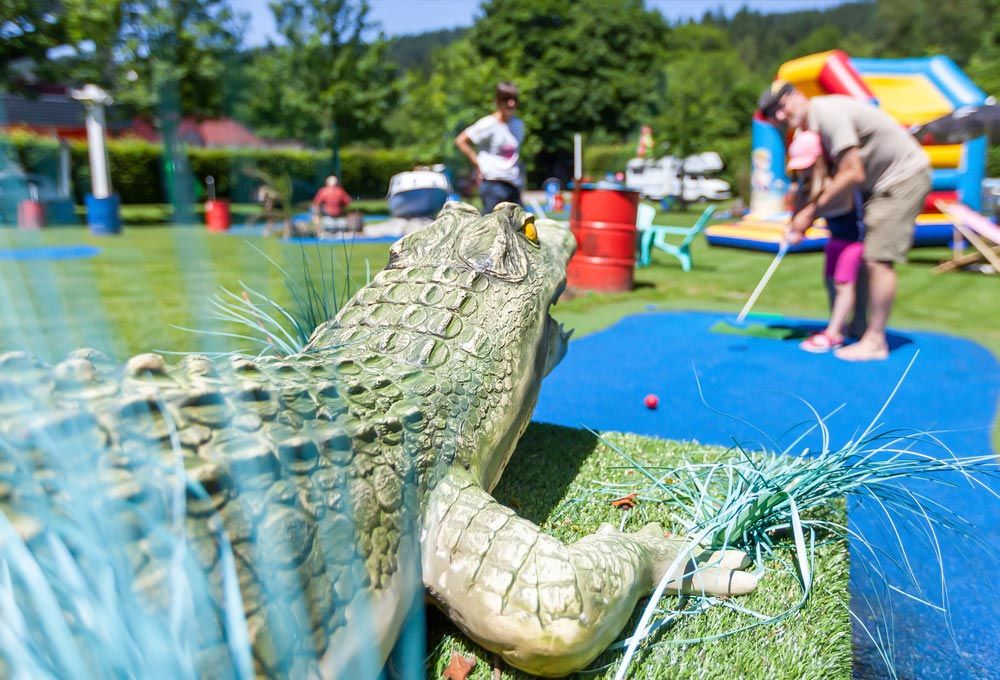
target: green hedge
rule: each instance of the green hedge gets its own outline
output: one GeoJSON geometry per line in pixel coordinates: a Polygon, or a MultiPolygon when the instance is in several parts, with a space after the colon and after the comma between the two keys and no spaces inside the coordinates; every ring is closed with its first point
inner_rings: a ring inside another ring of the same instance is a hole
{"type": "Polygon", "coordinates": [[[987,157],[986,175],[989,177],[1000,177],[1000,145],[993,145],[988,148],[987,157]]]}
{"type": "MultiPolygon", "coordinates": [[[[187,153],[191,174],[198,185],[202,187],[206,176],[213,176],[218,196],[241,201],[253,200],[252,191],[260,181],[245,172],[251,168],[257,168],[271,174],[288,173],[293,180],[296,201],[308,198],[332,170],[330,152],[319,151],[268,149],[221,149],[192,147],[187,153]]],[[[162,146],[135,139],[116,139],[108,141],[108,153],[113,187],[125,204],[166,203],[163,178],[162,146]]],[[[385,196],[391,175],[431,161],[410,148],[386,150],[350,147],[341,151],[341,175],[347,190],[354,195],[369,198],[385,196]]],[[[59,143],[54,139],[16,131],[0,138],[0,150],[7,148],[27,171],[58,177],[59,143]]],[[[710,147],[721,155],[726,166],[720,176],[732,184],[736,192],[746,196],[749,188],[750,140],[748,136],[718,141],[710,147]]],[[[601,179],[609,172],[623,171],[634,150],[630,143],[587,146],[584,160],[586,174],[601,179]]],[[[79,202],[90,189],[89,162],[85,142],[70,142],[74,185],[79,202]]],[[[986,175],[1000,178],[1000,144],[988,148],[986,175]]]]}
{"type": "Polygon", "coordinates": [[[625,172],[626,162],[634,156],[635,144],[615,144],[613,145],[590,145],[585,147],[583,160],[584,166],[584,174],[596,179],[603,179],[607,173],[625,172]]]}
{"type": "MultiPolygon", "coordinates": [[[[214,177],[217,195],[243,201],[252,200],[252,190],[260,181],[245,172],[252,167],[271,174],[288,173],[294,182],[296,200],[310,197],[332,169],[331,153],[318,151],[271,149],[225,149],[193,147],[187,149],[188,166],[196,184],[202,187],[207,176],[214,177]]],[[[125,204],[166,202],[163,175],[163,146],[135,139],[113,139],[107,145],[112,185],[125,204]]],[[[388,150],[357,148],[341,149],[341,174],[345,188],[353,195],[364,197],[380,197],[385,195],[391,175],[430,161],[409,148],[388,150]]],[[[0,148],[7,147],[26,170],[56,178],[59,165],[59,143],[51,138],[16,132],[0,138],[0,148]]],[[[85,141],[70,142],[74,185],[79,201],[90,189],[89,161],[85,141]]]]}

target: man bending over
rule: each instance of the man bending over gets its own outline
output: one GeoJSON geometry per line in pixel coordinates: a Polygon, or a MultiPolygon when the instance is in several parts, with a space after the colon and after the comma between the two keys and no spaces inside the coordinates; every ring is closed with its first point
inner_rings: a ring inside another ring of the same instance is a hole
{"type": "Polygon", "coordinates": [[[869,103],[843,95],[816,96],[810,99],[789,83],[778,80],[762,93],[758,105],[763,116],[774,124],[818,132],[828,155],[835,164],[834,176],[817,198],[804,206],[792,216],[788,237],[791,243],[798,242],[820,210],[859,189],[864,201],[864,257],[869,276],[869,319],[867,329],[858,342],[839,349],[835,353],[838,358],[853,361],[881,360],[888,357],[886,326],[895,296],[897,280],[894,264],[904,262],[913,240],[914,224],[931,185],[929,161],[919,144],[886,112],[869,103]]]}

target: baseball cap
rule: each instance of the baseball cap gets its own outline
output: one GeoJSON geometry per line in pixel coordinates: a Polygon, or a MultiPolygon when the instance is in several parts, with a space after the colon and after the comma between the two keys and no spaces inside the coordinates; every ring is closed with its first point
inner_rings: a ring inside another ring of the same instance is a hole
{"type": "Polygon", "coordinates": [[[793,90],[795,87],[786,81],[778,79],[772,82],[761,94],[758,100],[758,109],[765,118],[772,118],[776,107],[781,98],[793,90]]]}
{"type": "Polygon", "coordinates": [[[823,153],[821,139],[818,133],[811,131],[805,130],[797,133],[790,144],[788,150],[789,159],[787,165],[788,170],[795,171],[810,168],[823,153]]]}

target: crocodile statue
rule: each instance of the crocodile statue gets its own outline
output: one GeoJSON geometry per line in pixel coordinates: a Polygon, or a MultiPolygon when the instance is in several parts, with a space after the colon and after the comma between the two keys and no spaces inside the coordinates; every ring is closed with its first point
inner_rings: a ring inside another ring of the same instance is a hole
{"type": "MultiPolygon", "coordinates": [[[[392,245],[387,266],[334,317],[316,328],[307,346],[294,356],[214,358],[190,354],[172,365],[156,354],[136,355],[120,369],[96,350],[78,350],[53,367],[19,351],[0,356],[0,669],[6,677],[26,670],[11,649],[31,648],[39,670],[55,675],[105,675],[122,671],[97,651],[106,632],[73,596],[108,580],[136,596],[137,607],[120,607],[122,616],[165,614],[163,633],[184,638],[169,654],[186,653],[190,658],[157,660],[195,676],[376,677],[413,603],[423,603],[425,593],[472,639],[526,672],[554,677],[584,667],[617,637],[638,603],[671,568],[678,574],[669,587],[721,594],[745,594],[757,585],[744,553],[728,550],[703,558],[689,541],[669,537],[655,524],[629,534],[610,527],[566,546],[489,496],[529,421],[543,377],[565,352],[567,336],[548,312],[562,291],[575,240],[566,228],[503,203],[485,217],[466,204],[449,203],[432,224],[392,245]],[[54,565],[62,575],[41,588],[37,576],[54,565]]],[[[137,636],[135,655],[156,649],[137,636]]]]}

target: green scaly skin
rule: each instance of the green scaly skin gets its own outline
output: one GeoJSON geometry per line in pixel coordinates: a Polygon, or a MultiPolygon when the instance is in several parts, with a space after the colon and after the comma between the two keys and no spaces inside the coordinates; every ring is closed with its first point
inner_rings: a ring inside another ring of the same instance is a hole
{"type": "MultiPolygon", "coordinates": [[[[566,264],[574,248],[573,236],[557,223],[535,220],[510,203],[481,218],[472,206],[453,203],[428,227],[394,244],[388,265],[331,320],[316,329],[305,351],[291,357],[217,361],[192,354],[173,366],[153,354],[134,356],[121,372],[93,350],[81,350],[51,369],[20,352],[0,356],[0,506],[31,551],[44,556],[46,529],[33,512],[44,499],[67,521],[81,521],[53,490],[56,479],[69,473],[92,493],[94,513],[128,527],[127,557],[134,570],[134,588],[150,608],[165,607],[171,596],[165,555],[156,525],[166,523],[179,461],[190,483],[183,522],[191,559],[204,574],[209,606],[198,612],[195,666],[218,677],[235,673],[230,633],[224,624],[224,533],[232,550],[255,672],[263,676],[365,677],[375,675],[395,642],[408,608],[423,587],[468,635],[523,671],[556,676],[584,667],[618,635],[637,603],[690,546],[667,538],[655,524],[630,535],[608,527],[574,544],[564,546],[489,497],[533,412],[541,379],[565,351],[566,336],[547,314],[564,287],[566,264]],[[75,455],[68,471],[53,459],[53,448],[75,455]]],[[[715,555],[716,565],[671,587],[737,593],[753,589],[756,580],[731,568],[745,566],[745,555],[715,555]]]]}

